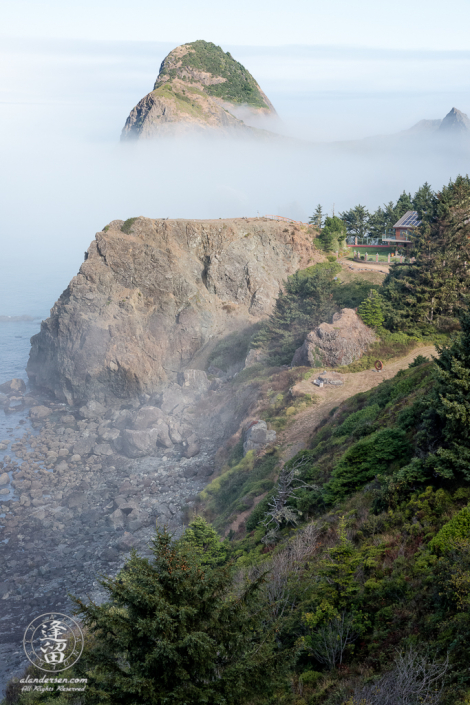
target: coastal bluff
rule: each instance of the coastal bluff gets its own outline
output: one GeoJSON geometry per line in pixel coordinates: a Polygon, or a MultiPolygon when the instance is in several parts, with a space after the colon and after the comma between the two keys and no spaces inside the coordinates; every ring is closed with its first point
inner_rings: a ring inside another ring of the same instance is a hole
{"type": "Polygon", "coordinates": [[[116,220],[97,233],[77,274],[52,308],[50,317],[42,323],[40,332],[33,337],[27,372],[33,385],[53,395],[54,399],[76,406],[94,400],[107,405],[120,404],[139,395],[159,391],[177,378],[185,368],[203,369],[212,346],[223,336],[251,325],[269,315],[282,283],[289,274],[324,258],[313,246],[314,232],[303,225],[260,218],[201,220],[167,220],[138,217],[126,221],[116,220]]]}

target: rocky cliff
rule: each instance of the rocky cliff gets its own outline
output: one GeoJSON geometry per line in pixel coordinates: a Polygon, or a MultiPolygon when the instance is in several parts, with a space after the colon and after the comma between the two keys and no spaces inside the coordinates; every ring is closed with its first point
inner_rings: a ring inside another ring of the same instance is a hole
{"type": "Polygon", "coordinates": [[[296,270],[322,257],[313,248],[312,233],[302,226],[263,219],[197,220],[155,220],[139,217],[125,221],[113,221],[97,234],[78,273],[52,309],[50,318],[43,322],[40,333],[33,337],[27,370],[32,383],[71,405],[81,405],[91,399],[108,404],[161,390],[185,368],[204,368],[209,350],[216,340],[232,331],[244,328],[268,315],[283,280],[296,270]]]}
{"type": "Polygon", "coordinates": [[[215,130],[220,133],[233,132],[255,135],[262,132],[249,126],[235,114],[242,109],[246,117],[276,116],[275,109],[251,74],[227,52],[213,44],[200,40],[175,48],[164,60],[152,91],[142,99],[129,114],[120,139],[150,138],[161,135],[181,134],[187,132],[208,132],[215,130]]]}

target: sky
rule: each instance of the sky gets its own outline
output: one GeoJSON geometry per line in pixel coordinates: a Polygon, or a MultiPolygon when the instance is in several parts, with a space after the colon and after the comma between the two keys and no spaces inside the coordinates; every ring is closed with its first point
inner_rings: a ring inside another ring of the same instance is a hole
{"type": "Polygon", "coordinates": [[[289,0],[239,0],[233,3],[223,3],[218,0],[173,0],[169,2],[150,0],[61,0],[4,0],[2,4],[1,33],[14,37],[142,41],[166,41],[178,44],[210,37],[218,43],[249,46],[328,45],[398,49],[466,50],[468,46],[468,27],[470,23],[470,6],[467,0],[396,0],[392,3],[373,0],[289,0]]]}
{"type": "Polygon", "coordinates": [[[0,226],[0,315],[44,314],[77,271],[95,232],[113,219],[144,215],[150,217],[214,218],[275,213],[305,220],[321,202],[327,212],[344,210],[360,203],[371,209],[398,196],[404,188],[413,192],[426,180],[436,189],[459,173],[468,171],[466,154],[380,154],[361,140],[372,135],[395,134],[423,119],[442,118],[454,106],[470,114],[470,50],[467,36],[470,23],[469,0],[449,0],[446,5],[433,0],[392,3],[296,0],[289,2],[240,0],[236,3],[134,0],[133,4],[119,0],[3,0],[0,10],[0,189],[3,199],[0,226]],[[118,139],[129,111],[152,89],[162,59],[177,45],[202,38],[220,45],[250,70],[273,103],[281,119],[279,130],[290,137],[315,143],[357,140],[356,145],[312,151],[301,146],[285,148],[235,144],[197,143],[121,146],[118,139]]]}

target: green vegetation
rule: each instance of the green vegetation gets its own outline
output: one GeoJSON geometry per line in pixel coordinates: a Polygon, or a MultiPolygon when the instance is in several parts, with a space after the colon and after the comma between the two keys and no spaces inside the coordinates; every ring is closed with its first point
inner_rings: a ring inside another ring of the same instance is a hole
{"type": "Polygon", "coordinates": [[[335,280],[335,276],[341,271],[341,267],[336,263],[322,263],[297,272],[289,277],[284,284],[284,290],[277,299],[274,311],[267,322],[253,340],[254,347],[263,347],[268,352],[270,364],[290,364],[294,352],[302,343],[306,334],[322,321],[329,320],[337,309],[333,294],[335,288],[339,285],[335,280]]]}
{"type": "Polygon", "coordinates": [[[437,331],[451,331],[458,328],[458,314],[467,308],[470,289],[470,200],[470,177],[460,177],[442,189],[436,200],[436,218],[431,222],[424,223],[415,234],[412,252],[415,262],[404,265],[394,264],[383,285],[383,295],[385,302],[385,326],[391,330],[400,330],[423,335],[431,335],[437,331]]]}
{"type": "MultiPolygon", "coordinates": [[[[179,111],[187,113],[195,117],[200,117],[204,114],[201,106],[189,96],[187,94],[174,90],[173,86],[169,83],[165,83],[158,86],[154,91],[155,94],[174,100],[179,111]]],[[[191,93],[196,93],[196,89],[192,89],[191,93]]],[[[197,92],[203,95],[201,91],[197,92]]]]}
{"type": "Polygon", "coordinates": [[[126,234],[130,234],[132,226],[136,221],[138,219],[137,217],[133,217],[126,220],[121,227],[121,231],[125,233],[126,234]]]}
{"type": "Polygon", "coordinates": [[[331,217],[326,217],[318,239],[323,250],[327,252],[330,252],[341,248],[346,238],[347,233],[346,228],[343,222],[340,218],[335,216],[331,217]]]}
{"type": "Polygon", "coordinates": [[[169,76],[170,80],[177,75],[181,76],[185,68],[192,68],[209,73],[213,76],[224,78],[224,82],[206,86],[205,92],[211,95],[235,104],[246,104],[256,108],[268,108],[253,76],[246,70],[242,64],[233,59],[229,52],[225,52],[218,46],[210,42],[199,40],[186,45],[191,49],[181,58],[181,66],[176,70],[163,66],[160,76],[169,76]]]}
{"type": "Polygon", "coordinates": [[[365,324],[373,328],[381,327],[384,321],[382,298],[376,289],[371,289],[368,298],[363,301],[358,308],[358,314],[365,324]]]}

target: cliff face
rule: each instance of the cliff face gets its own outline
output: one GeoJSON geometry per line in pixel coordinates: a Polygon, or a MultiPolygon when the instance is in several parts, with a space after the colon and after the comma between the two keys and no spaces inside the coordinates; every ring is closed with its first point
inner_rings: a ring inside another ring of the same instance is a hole
{"type": "Polygon", "coordinates": [[[232,113],[243,106],[245,113],[254,117],[276,115],[274,108],[251,74],[229,54],[213,44],[201,40],[177,47],[163,61],[153,91],[144,97],[130,113],[123,130],[121,139],[150,138],[157,136],[216,130],[220,133],[235,131],[255,135],[261,132],[247,125],[232,113]]]}
{"type": "Polygon", "coordinates": [[[268,315],[282,282],[288,274],[321,258],[312,246],[312,233],[305,227],[262,219],[242,219],[202,221],[176,220],[154,220],[141,217],[125,221],[114,221],[98,234],[89,248],[87,259],[51,311],[51,316],[43,322],[40,333],[33,337],[27,371],[32,382],[70,404],[81,404],[91,399],[108,403],[161,389],[177,377],[178,372],[186,367],[198,367],[214,341],[231,331],[243,328],[268,315]]]}

